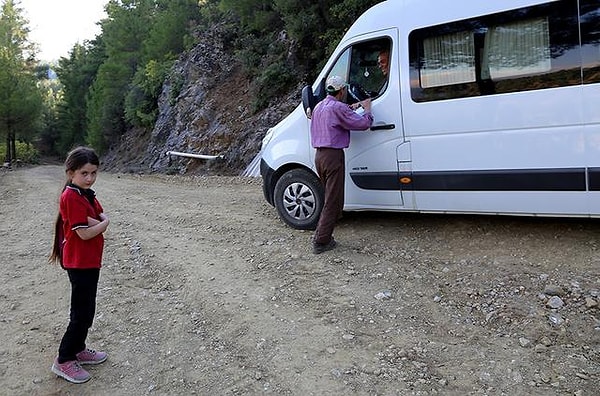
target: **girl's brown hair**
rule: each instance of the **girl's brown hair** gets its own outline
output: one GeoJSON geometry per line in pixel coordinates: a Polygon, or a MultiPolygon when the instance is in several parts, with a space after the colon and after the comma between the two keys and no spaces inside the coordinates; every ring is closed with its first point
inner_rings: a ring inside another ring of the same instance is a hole
{"type": "MultiPolygon", "coordinates": [[[[80,169],[88,163],[94,165],[99,166],[100,163],[97,155],[93,149],[85,147],[78,147],[69,152],[65,161],[65,172],[74,171],[80,169]]],[[[53,247],[49,258],[49,262],[62,264],[62,248],[64,241],[63,220],[59,210],[55,223],[55,227],[53,247]]],[[[70,182],[69,176],[62,190],[63,191],[70,182]]]]}

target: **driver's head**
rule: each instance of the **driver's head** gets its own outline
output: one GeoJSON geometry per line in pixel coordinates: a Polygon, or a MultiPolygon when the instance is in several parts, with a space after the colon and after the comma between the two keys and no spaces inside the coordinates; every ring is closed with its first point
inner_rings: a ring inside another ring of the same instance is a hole
{"type": "Polygon", "coordinates": [[[380,70],[382,71],[383,75],[387,77],[387,76],[389,72],[389,51],[387,50],[382,50],[379,54],[378,56],[377,63],[380,70]]]}

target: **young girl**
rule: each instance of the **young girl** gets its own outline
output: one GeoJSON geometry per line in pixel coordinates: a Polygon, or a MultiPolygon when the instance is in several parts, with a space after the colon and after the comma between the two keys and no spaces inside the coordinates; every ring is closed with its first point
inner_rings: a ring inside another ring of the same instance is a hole
{"type": "Polygon", "coordinates": [[[65,162],[67,181],[60,198],[59,212],[56,222],[54,244],[50,258],[51,262],[59,263],[67,272],[71,285],[70,321],[60,344],[57,357],[54,361],[51,370],[57,375],[73,383],[82,383],[90,380],[90,374],[80,366],[83,364],[98,364],[107,360],[107,354],[86,348],[86,339],[95,314],[96,296],[104,242],[103,234],[109,224],[109,219],[103,212],[103,208],[95,197],[94,191],[90,189],[96,180],[99,163],[98,157],[93,150],[85,147],[78,147],[69,153],[65,162]]]}

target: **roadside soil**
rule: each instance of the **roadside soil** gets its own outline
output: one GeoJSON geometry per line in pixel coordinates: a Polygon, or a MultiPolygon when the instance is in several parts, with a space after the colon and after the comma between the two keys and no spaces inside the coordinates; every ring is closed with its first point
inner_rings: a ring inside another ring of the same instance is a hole
{"type": "Polygon", "coordinates": [[[96,319],[88,339],[89,346],[110,353],[107,363],[88,368],[94,378],[82,385],[69,384],[49,371],[68,320],[70,287],[65,272],[47,263],[64,171],[61,166],[47,165],[0,172],[0,395],[586,395],[597,395],[600,388],[600,229],[598,220],[377,213],[347,213],[334,231],[339,248],[316,256],[310,250],[311,232],[294,230],[284,225],[263,198],[259,179],[232,177],[193,177],[100,173],[94,189],[110,218],[98,295],[96,319]]]}

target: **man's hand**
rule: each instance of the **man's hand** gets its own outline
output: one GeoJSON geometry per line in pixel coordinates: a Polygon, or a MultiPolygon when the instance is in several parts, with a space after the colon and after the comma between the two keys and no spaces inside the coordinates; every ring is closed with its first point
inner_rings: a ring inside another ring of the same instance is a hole
{"type": "Polygon", "coordinates": [[[363,101],[359,102],[362,107],[366,110],[364,111],[371,112],[371,98],[368,98],[363,101]]]}
{"type": "Polygon", "coordinates": [[[356,110],[360,107],[363,107],[366,111],[370,111],[371,109],[371,98],[368,98],[363,101],[359,102],[349,105],[349,106],[352,110],[356,110]]]}

